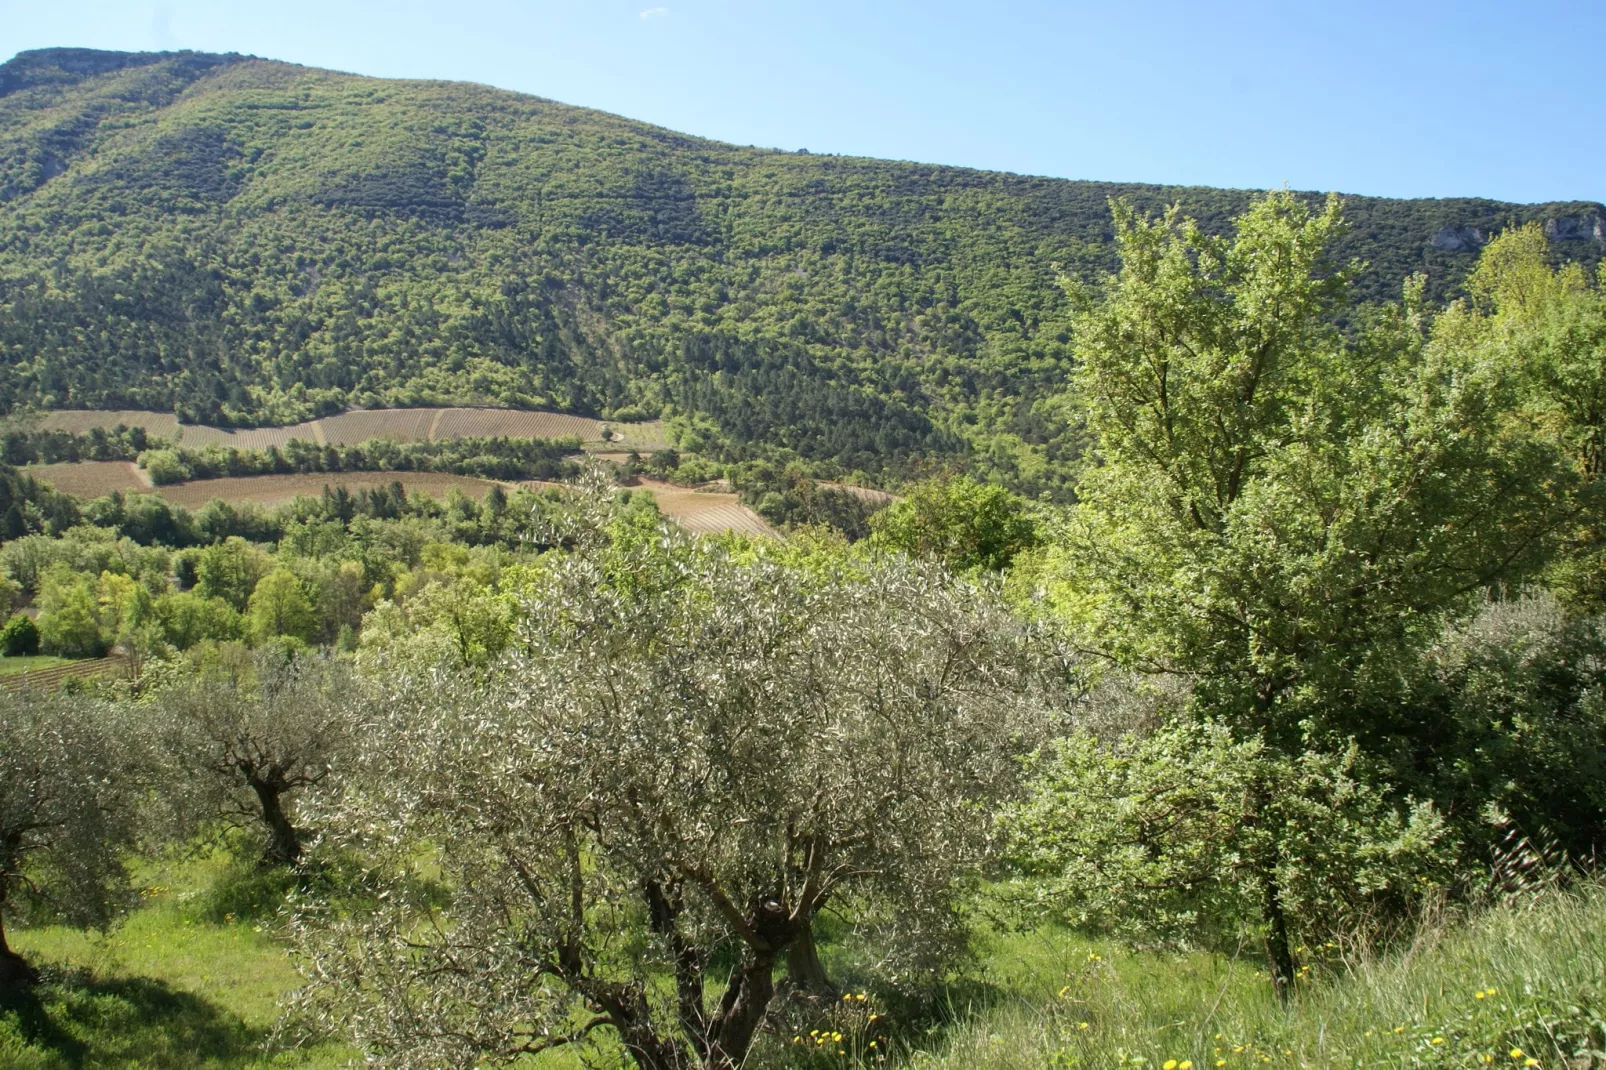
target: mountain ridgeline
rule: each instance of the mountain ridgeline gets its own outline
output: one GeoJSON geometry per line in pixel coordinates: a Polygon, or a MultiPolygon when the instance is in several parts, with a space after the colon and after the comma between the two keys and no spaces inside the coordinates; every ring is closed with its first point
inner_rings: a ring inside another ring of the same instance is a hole
{"type": "MultiPolygon", "coordinates": [[[[670,415],[691,448],[721,459],[794,454],[823,471],[891,472],[927,460],[964,464],[1028,490],[1055,489],[1075,444],[1061,403],[1069,358],[1070,305],[1056,279],[1061,272],[1097,282],[1116,265],[1108,199],[1122,197],[1148,212],[1176,202],[1208,228],[1223,229],[1248,203],[1250,192],[1047,179],[958,168],[730,146],[551,101],[471,84],[373,79],[242,56],[54,49],[22,53],[0,67],[0,406],[6,410],[96,408],[175,410],[187,422],[244,425],[291,422],[352,407],[470,404],[552,408],[616,419],[670,415]]],[[[1350,228],[1337,254],[1365,262],[1354,291],[1360,304],[1396,298],[1406,275],[1426,272],[1432,298],[1452,297],[1488,237],[1514,222],[1543,221],[1556,258],[1599,262],[1606,209],[1595,203],[1516,205],[1478,199],[1402,200],[1354,197],[1345,202],[1350,228]]]]}

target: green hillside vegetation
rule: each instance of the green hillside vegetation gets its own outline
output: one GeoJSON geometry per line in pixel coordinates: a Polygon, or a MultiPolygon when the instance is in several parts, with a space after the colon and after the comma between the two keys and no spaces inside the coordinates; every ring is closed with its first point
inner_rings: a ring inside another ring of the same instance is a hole
{"type": "MultiPolygon", "coordinates": [[[[282,424],[355,406],[477,403],[560,409],[618,419],[672,415],[685,448],[720,461],[803,459],[816,472],[915,473],[921,457],[964,464],[1030,492],[1066,490],[1080,441],[1066,404],[1073,308],[1056,276],[1097,282],[1117,265],[1108,202],[1116,195],[1149,212],[1177,202],[1208,231],[1222,233],[1250,199],[1241,191],[1071,181],[725,145],[546,100],[465,84],[371,79],[235,55],[114,53],[56,49],[23,53],[0,67],[0,408],[155,408],[197,423],[282,424]]],[[[1549,257],[1593,265],[1603,253],[1599,203],[1522,206],[1475,199],[1409,200],[1347,198],[1348,231],[1335,238],[1334,257],[1362,260],[1351,300],[1364,304],[1397,300],[1406,276],[1425,272],[1431,302],[1456,294],[1484,242],[1511,222],[1542,222],[1551,238],[1549,257]]]]}
{"type": "MultiPolygon", "coordinates": [[[[488,1066],[730,1070],[1106,1067],[1596,1070],[1606,1064],[1602,858],[1606,838],[1606,269],[1564,260],[1539,220],[1489,240],[1448,303],[1415,275],[1395,301],[1358,305],[1344,203],[1281,191],[1253,198],[1229,224],[1113,204],[1117,271],[1096,287],[1065,276],[1060,433],[1084,444],[1070,503],[943,469],[958,432],[889,393],[813,393],[841,421],[872,413],[859,438],[787,400],[827,352],[814,341],[709,333],[680,346],[701,410],[678,413],[686,448],[624,459],[619,469],[699,477],[721,459],[733,489],[789,529],[784,537],[690,535],[594,462],[563,486],[433,501],[391,485],[265,507],[181,509],[147,493],[80,501],[0,465],[0,654],[109,661],[125,671],[32,688],[0,683],[0,1059],[23,1066],[488,1066]],[[889,495],[817,482],[806,454],[848,457],[871,440],[888,462],[928,476],[889,495]],[[761,429],[767,455],[719,438],[734,426],[761,429]]],[[[77,437],[17,430],[3,445],[16,458],[139,454],[152,476],[297,464],[310,473],[386,463],[564,465],[567,443],[466,439],[264,451],[183,450],[124,429],[77,437]]],[[[259,69],[214,62],[218,79],[259,69]]]]}

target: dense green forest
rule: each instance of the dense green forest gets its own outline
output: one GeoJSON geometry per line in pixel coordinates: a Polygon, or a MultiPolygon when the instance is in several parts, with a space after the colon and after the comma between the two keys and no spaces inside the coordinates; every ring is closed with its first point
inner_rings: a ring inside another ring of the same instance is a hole
{"type": "MultiPolygon", "coordinates": [[[[55,49],[20,54],[0,67],[0,408],[154,408],[204,423],[283,423],[352,406],[476,403],[563,409],[615,418],[673,415],[697,451],[723,461],[801,458],[819,470],[908,473],[910,459],[944,458],[1031,492],[1063,490],[1079,443],[1063,397],[1071,364],[1073,306],[1056,279],[1061,272],[1096,285],[1118,263],[1108,200],[1121,196],[1147,212],[1175,202],[1216,234],[1248,205],[1248,192],[1072,181],[725,145],[570,106],[475,85],[371,79],[236,55],[117,53],[55,49]]],[[[1601,204],[1516,205],[1474,199],[1404,200],[1352,197],[1332,254],[1360,261],[1351,307],[1398,299],[1406,276],[1425,272],[1430,301],[1455,295],[1488,237],[1515,221],[1543,224],[1552,257],[1592,265],[1602,256],[1601,204]]]]}

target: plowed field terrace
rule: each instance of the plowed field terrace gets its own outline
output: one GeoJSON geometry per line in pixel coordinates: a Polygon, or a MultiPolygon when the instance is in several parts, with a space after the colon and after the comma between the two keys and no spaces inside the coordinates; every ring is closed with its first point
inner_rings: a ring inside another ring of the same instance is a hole
{"type": "Polygon", "coordinates": [[[441,499],[453,488],[472,498],[482,498],[494,484],[487,480],[442,473],[329,473],[270,475],[199,480],[160,488],[156,492],[166,500],[195,509],[214,499],[232,503],[254,502],[265,505],[289,503],[299,496],[318,497],[325,486],[344,486],[349,492],[388,486],[394,482],[401,482],[409,494],[422,494],[441,499]]]}
{"type": "Polygon", "coordinates": [[[94,427],[141,426],[151,433],[196,449],[215,444],[240,448],[281,447],[293,438],[323,444],[354,445],[374,438],[403,442],[470,437],[551,438],[578,437],[587,448],[648,452],[667,446],[662,421],[619,423],[562,413],[491,408],[434,408],[357,410],[284,427],[227,429],[201,425],[180,425],[173,414],[134,410],[86,410],[51,412],[39,416],[39,427],[83,433],[94,427]]]}
{"type": "Polygon", "coordinates": [[[652,492],[661,512],[689,531],[701,534],[711,534],[729,531],[758,536],[776,536],[775,530],[757,514],[742,504],[734,493],[683,487],[651,480],[641,480],[635,489],[652,492]]]}

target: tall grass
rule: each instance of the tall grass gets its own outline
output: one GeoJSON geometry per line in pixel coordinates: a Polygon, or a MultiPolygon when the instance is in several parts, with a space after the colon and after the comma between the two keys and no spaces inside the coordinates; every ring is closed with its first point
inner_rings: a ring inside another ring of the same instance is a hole
{"type": "MultiPolygon", "coordinates": [[[[1540,1067],[1572,1070],[1606,1065],[1606,886],[1591,883],[1571,892],[1551,892],[1425,926],[1411,945],[1373,956],[1331,957],[1304,982],[1288,1008],[1277,1005],[1254,946],[1236,955],[1139,953],[1061,929],[987,936],[979,975],[954,993],[939,1023],[901,1031],[891,1050],[858,1048],[840,1060],[775,1037],[756,1059],[766,1065],[911,1067],[920,1070],[1041,1070],[1130,1066],[1177,1070],[1284,1068],[1540,1067]]],[[[273,1054],[262,1049],[283,997],[298,981],[268,918],[279,894],[252,871],[221,857],[152,875],[145,904],[107,937],[56,927],[18,930],[14,942],[30,959],[47,967],[47,981],[25,1005],[0,1008],[0,1067],[57,1070],[78,1067],[335,1067],[356,1055],[337,1045],[273,1054]]],[[[548,1070],[583,1065],[572,1052],[528,1062],[548,1070]]]]}
{"type": "Polygon", "coordinates": [[[1044,1067],[1267,1067],[1606,1067],[1606,888],[1594,886],[1512,903],[1473,916],[1426,926],[1410,946],[1374,957],[1335,959],[1305,982],[1287,1009],[1279,1006],[1252,947],[1237,959],[1200,953],[1169,956],[1127,953],[1060,931],[997,940],[988,958],[999,999],[912,1050],[907,1061],[928,1070],[1039,1070],[1044,1067]]]}

